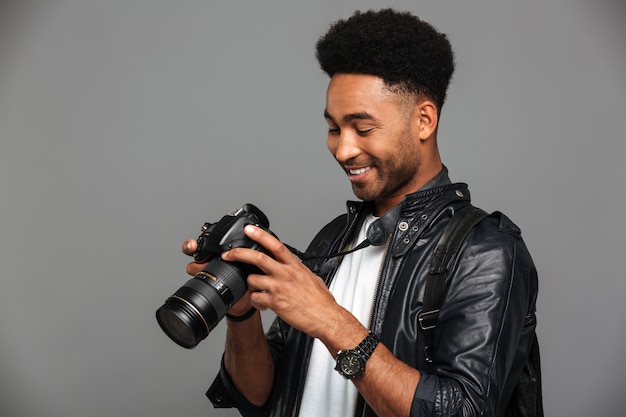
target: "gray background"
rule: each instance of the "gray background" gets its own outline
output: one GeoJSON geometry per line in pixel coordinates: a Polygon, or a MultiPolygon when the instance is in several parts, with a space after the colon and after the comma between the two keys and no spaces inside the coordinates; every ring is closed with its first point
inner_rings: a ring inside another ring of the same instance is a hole
{"type": "Polygon", "coordinates": [[[476,204],[488,210],[503,210],[520,225],[540,271],[539,332],[542,348],[547,416],[624,416],[622,394],[626,384],[624,252],[626,57],[623,4],[616,1],[439,2],[397,1],[233,2],[137,1],[17,1],[0,3],[0,414],[7,417],[142,416],[234,416],[236,412],[213,410],[203,394],[217,370],[223,345],[223,323],[193,351],[180,348],[160,332],[153,311],[187,279],[180,244],[186,237],[196,237],[203,221],[215,221],[232,208],[251,201],[264,210],[280,239],[303,249],[316,230],[344,209],[344,200],[352,197],[348,182],[325,149],[326,126],[322,116],[327,79],[318,68],[313,51],[315,41],[336,18],[349,16],[354,10],[392,6],[414,12],[449,34],[457,55],[457,70],[444,111],[440,133],[441,152],[454,180],[468,182],[476,204]]]}

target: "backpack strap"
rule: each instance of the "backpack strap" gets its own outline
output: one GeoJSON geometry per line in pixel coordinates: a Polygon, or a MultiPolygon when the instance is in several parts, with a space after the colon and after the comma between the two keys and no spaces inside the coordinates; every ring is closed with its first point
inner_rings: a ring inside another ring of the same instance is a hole
{"type": "Polygon", "coordinates": [[[418,316],[419,322],[424,334],[425,347],[424,347],[426,363],[432,363],[432,352],[434,348],[434,336],[436,323],[438,319],[440,305],[442,304],[445,286],[445,274],[452,266],[458,250],[469,231],[479,222],[489,214],[481,209],[469,204],[456,212],[445,227],[434,251],[425,287],[422,311],[418,316]]]}

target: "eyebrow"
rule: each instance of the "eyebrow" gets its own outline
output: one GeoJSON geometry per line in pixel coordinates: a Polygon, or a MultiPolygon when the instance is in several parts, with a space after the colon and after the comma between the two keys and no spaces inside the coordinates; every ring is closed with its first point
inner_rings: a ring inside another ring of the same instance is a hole
{"type": "MultiPolygon", "coordinates": [[[[349,122],[353,120],[373,120],[374,118],[373,116],[366,112],[356,112],[358,113],[353,113],[345,115],[342,118],[345,123],[349,122]]],[[[329,120],[334,121],[333,117],[329,114],[327,110],[325,108],[324,113],[324,118],[329,120]]]]}

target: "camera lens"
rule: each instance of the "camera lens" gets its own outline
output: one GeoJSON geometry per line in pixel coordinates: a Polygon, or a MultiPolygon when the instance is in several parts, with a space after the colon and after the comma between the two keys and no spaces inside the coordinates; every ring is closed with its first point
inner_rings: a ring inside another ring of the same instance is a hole
{"type": "Polygon", "coordinates": [[[157,320],[166,334],[173,340],[181,346],[188,348],[194,348],[204,336],[206,326],[194,326],[192,322],[194,318],[200,316],[197,314],[190,314],[187,310],[184,300],[174,296],[166,301],[165,305],[157,311],[157,320]]]}
{"type": "Polygon", "coordinates": [[[244,264],[224,262],[220,259],[212,259],[198,275],[188,281],[156,311],[156,318],[163,331],[175,342],[185,348],[191,349],[207,337],[209,333],[225,315],[227,310],[242,297],[247,288],[246,279],[248,273],[244,264]]]}

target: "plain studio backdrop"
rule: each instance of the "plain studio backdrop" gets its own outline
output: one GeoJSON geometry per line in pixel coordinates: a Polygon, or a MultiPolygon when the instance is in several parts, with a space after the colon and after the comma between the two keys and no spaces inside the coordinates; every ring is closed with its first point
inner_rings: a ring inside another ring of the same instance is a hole
{"type": "Polygon", "coordinates": [[[439,138],[442,155],[453,181],[468,182],[476,206],[507,213],[521,228],[540,272],[539,331],[543,357],[545,407],[548,416],[621,416],[626,373],[624,210],[625,194],[626,62],[624,8],[619,1],[429,1],[229,1],[69,1],[6,1],[0,4],[0,410],[2,417],[235,416],[234,410],[214,410],[204,395],[218,370],[224,341],[224,322],[193,351],[176,346],[158,327],[153,312],[186,281],[186,258],[179,249],[184,238],[197,236],[204,221],[215,222],[231,209],[251,201],[268,215],[272,230],[284,241],[303,250],[318,228],[343,211],[345,200],[353,198],[348,181],[326,149],[326,125],[322,116],[327,80],[314,59],[314,43],[335,19],[348,17],[356,9],[392,7],[413,12],[449,35],[456,53],[457,69],[442,116],[439,138]]]}

